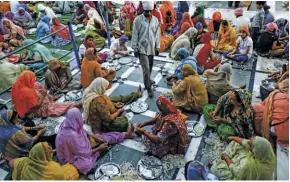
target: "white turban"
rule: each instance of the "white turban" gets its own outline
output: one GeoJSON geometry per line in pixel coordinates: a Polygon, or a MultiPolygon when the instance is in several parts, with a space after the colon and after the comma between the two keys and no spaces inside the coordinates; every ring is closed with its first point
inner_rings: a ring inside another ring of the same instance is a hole
{"type": "Polygon", "coordinates": [[[154,8],[154,2],[152,1],[143,1],[142,4],[144,10],[153,10],[154,8]]]}
{"type": "Polygon", "coordinates": [[[45,6],[41,4],[40,5],[39,4],[37,8],[40,12],[41,11],[45,10],[45,6]]]}

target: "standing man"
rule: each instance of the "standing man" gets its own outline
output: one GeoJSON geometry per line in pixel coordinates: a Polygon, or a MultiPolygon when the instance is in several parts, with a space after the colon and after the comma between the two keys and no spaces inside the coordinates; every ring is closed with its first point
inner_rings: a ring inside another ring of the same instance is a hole
{"type": "Polygon", "coordinates": [[[149,97],[153,97],[152,82],[150,79],[150,76],[152,71],[154,56],[159,54],[160,42],[159,20],[155,17],[151,15],[154,8],[154,1],[144,1],[142,2],[144,13],[136,17],[133,23],[132,44],[132,48],[134,49],[134,53],[135,57],[139,57],[140,62],[143,72],[143,78],[146,91],[147,90],[149,97]]]}

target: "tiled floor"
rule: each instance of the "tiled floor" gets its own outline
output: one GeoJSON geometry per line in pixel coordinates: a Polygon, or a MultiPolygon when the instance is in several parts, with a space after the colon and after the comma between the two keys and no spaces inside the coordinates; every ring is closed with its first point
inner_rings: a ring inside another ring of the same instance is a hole
{"type": "MultiPolygon", "coordinates": [[[[241,67],[234,64],[232,79],[232,83],[236,85],[241,85],[246,84],[248,89],[253,87],[253,92],[252,103],[257,103],[261,100],[255,96],[259,96],[259,85],[262,79],[268,74],[265,73],[281,68],[281,61],[278,59],[270,59],[258,57],[245,65],[241,67]],[[257,60],[257,66],[252,63],[257,60]],[[251,76],[255,77],[251,81],[251,76]]],[[[168,75],[172,74],[177,63],[167,58],[168,53],[160,53],[160,55],[155,58],[154,67],[150,78],[155,81],[157,86],[155,89],[155,94],[153,98],[148,98],[147,91],[143,92],[143,97],[139,99],[145,101],[149,106],[149,110],[140,114],[133,114],[130,110],[126,110],[126,116],[130,117],[130,120],[135,124],[149,120],[154,117],[158,110],[155,103],[157,97],[163,92],[172,88],[166,84],[166,79],[160,74],[159,67],[163,66],[170,69],[168,75]]],[[[138,86],[141,85],[144,89],[142,71],[140,66],[137,68],[127,65],[122,65],[122,68],[117,73],[117,75],[123,83],[115,83],[111,89],[105,93],[110,96],[125,95],[137,90],[138,86]]],[[[135,166],[140,158],[145,155],[146,149],[142,142],[140,142],[140,138],[136,138],[132,140],[126,140],[119,144],[113,146],[110,150],[113,155],[112,161],[120,164],[124,162],[132,162],[135,166]]],[[[203,159],[200,150],[207,147],[203,140],[204,136],[198,138],[192,138],[185,157],[187,161],[197,159],[206,164],[207,161],[203,159]]],[[[209,6],[205,13],[207,17],[211,17],[212,12],[220,8],[223,8],[222,12],[224,17],[233,17],[233,9],[225,9],[227,6],[227,2],[218,3],[216,2],[207,2],[209,6]]],[[[184,113],[189,116],[189,121],[200,121],[205,126],[204,118],[200,115],[191,113],[184,113]]],[[[95,168],[104,163],[110,161],[109,152],[100,157],[96,164],[95,168]]],[[[180,169],[177,175],[173,172],[169,175],[174,179],[184,179],[183,173],[183,169],[180,169]]],[[[0,165],[0,180],[6,176],[7,171],[7,166],[3,165],[0,165]]],[[[9,99],[9,93],[0,96],[1,99],[9,99]]],[[[70,65],[73,68],[77,67],[76,60],[73,60],[70,65]]],[[[278,162],[283,163],[285,160],[285,156],[281,155],[283,158],[279,158],[278,162]]],[[[250,11],[244,13],[249,16],[254,13],[250,11]]],[[[151,126],[147,126],[145,129],[149,131],[151,130],[151,126]]],[[[93,180],[94,178],[92,175],[88,175],[88,178],[93,180]]],[[[58,50],[58,54],[61,51],[63,55],[66,51],[58,50]]],[[[79,73],[74,76],[79,79],[79,73]]],[[[289,179],[285,176],[280,178],[283,179],[289,179]]],[[[108,51],[107,48],[101,51],[108,51]]],[[[208,135],[208,130],[204,135],[208,135]]],[[[280,6],[281,3],[275,3],[280,6]]],[[[136,60],[136,57],[131,59],[136,60]]],[[[197,4],[201,2],[194,2],[197,4]]],[[[209,147],[208,150],[212,150],[209,147]]]]}

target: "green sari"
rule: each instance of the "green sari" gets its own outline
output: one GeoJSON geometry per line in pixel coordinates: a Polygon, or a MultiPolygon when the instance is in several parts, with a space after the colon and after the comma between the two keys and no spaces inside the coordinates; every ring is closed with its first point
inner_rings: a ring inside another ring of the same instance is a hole
{"type": "Polygon", "coordinates": [[[250,140],[243,140],[242,144],[237,143],[233,141],[228,145],[224,152],[228,155],[232,162],[233,163],[228,166],[224,160],[220,159],[214,162],[213,166],[211,168],[211,172],[217,176],[221,180],[274,180],[275,164],[275,156],[272,148],[270,143],[264,138],[260,137],[255,137],[252,141],[252,148],[249,144],[250,140]]]}

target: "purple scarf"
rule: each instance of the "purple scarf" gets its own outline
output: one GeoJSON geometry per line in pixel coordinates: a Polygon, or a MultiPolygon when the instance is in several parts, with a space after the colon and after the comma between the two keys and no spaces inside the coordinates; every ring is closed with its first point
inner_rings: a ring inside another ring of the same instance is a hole
{"type": "Polygon", "coordinates": [[[20,22],[23,21],[25,22],[29,20],[32,20],[32,16],[26,11],[25,10],[24,8],[20,7],[19,6],[17,13],[15,13],[14,21],[15,20],[16,20],[20,22]],[[22,15],[21,16],[20,11],[23,10],[25,11],[24,15],[22,15]]]}
{"type": "Polygon", "coordinates": [[[173,32],[171,33],[175,34],[179,32],[180,31],[183,15],[181,12],[176,12],[177,20],[174,26],[173,27],[173,32]]]}
{"type": "Polygon", "coordinates": [[[3,35],[10,33],[9,32],[7,28],[5,27],[3,22],[4,18],[6,18],[12,21],[13,23],[14,17],[14,13],[10,11],[5,13],[3,18],[2,18],[0,23],[1,27],[0,25],[1,33],[3,35]]]}
{"type": "Polygon", "coordinates": [[[99,153],[93,153],[87,134],[87,133],[83,128],[83,119],[80,110],[76,108],[73,108],[68,111],[66,115],[66,119],[64,120],[62,125],[61,125],[56,138],[56,142],[57,156],[62,166],[63,164],[69,163],[73,165],[83,174],[87,174],[92,168],[96,162],[97,158],[99,157],[99,153]]]}

